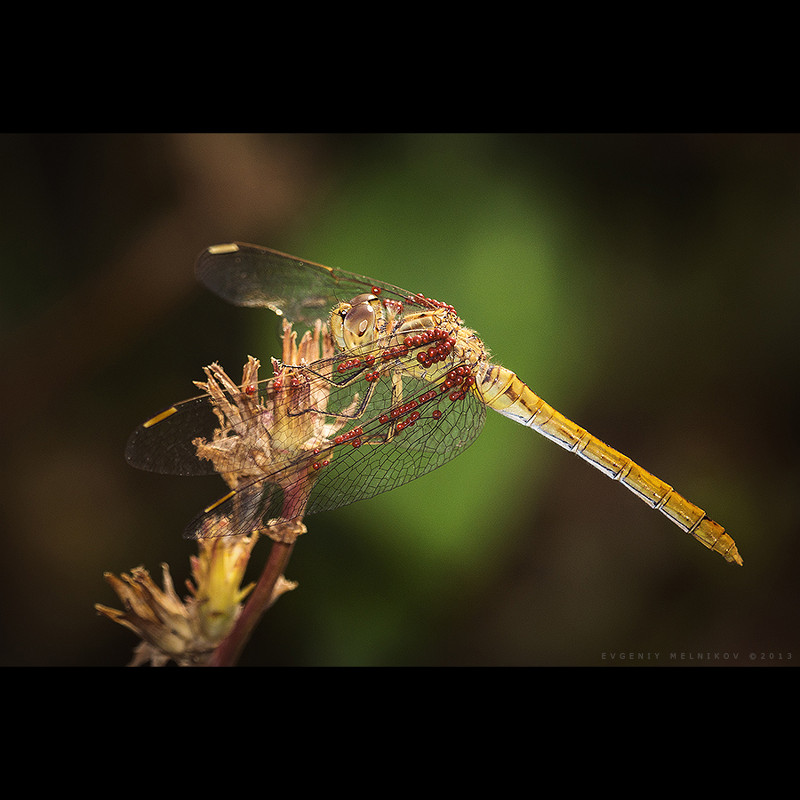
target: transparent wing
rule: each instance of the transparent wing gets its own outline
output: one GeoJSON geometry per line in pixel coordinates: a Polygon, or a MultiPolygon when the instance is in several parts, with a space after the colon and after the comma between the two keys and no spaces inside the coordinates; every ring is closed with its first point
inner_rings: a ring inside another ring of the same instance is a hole
{"type": "Polygon", "coordinates": [[[349,439],[329,449],[329,464],[322,468],[311,492],[307,512],[311,514],[334,509],[368,498],[400,486],[436,469],[463,452],[479,435],[485,421],[485,406],[470,393],[455,401],[450,400],[448,393],[421,380],[407,376],[403,378],[403,402],[390,407],[387,387],[381,382],[374,404],[375,408],[384,410],[364,423],[351,426],[363,430],[360,444],[349,439]],[[424,398],[414,409],[396,414],[395,421],[411,423],[393,432],[388,439],[393,414],[419,398],[424,398]],[[388,409],[389,422],[384,420],[388,409]],[[418,418],[411,419],[416,411],[418,418]],[[425,401],[426,395],[433,398],[425,401]]]}
{"type": "Polygon", "coordinates": [[[241,243],[210,246],[198,258],[195,269],[197,279],[213,292],[234,305],[267,308],[295,323],[311,325],[317,320],[327,323],[331,308],[339,302],[345,302],[362,293],[374,293],[379,288],[381,297],[406,303],[413,295],[395,286],[342,270],[334,269],[259,246],[241,243]]]}
{"type": "MultiPolygon", "coordinates": [[[[364,411],[354,404],[352,387],[334,387],[330,394],[326,417],[341,424],[335,436],[322,446],[280,465],[272,471],[244,484],[195,517],[187,527],[185,535],[190,538],[238,534],[341,507],[391,490],[436,469],[463,452],[479,435],[485,419],[485,405],[470,391],[453,400],[450,392],[407,374],[402,378],[403,398],[398,402],[387,380],[382,380],[375,386],[364,411]],[[361,414],[348,416],[348,411],[361,414]]],[[[273,428],[270,435],[279,439],[282,431],[273,428]]],[[[319,415],[315,409],[303,413],[319,415]]]]}
{"type": "MultiPolygon", "coordinates": [[[[215,410],[210,394],[206,393],[174,404],[165,409],[137,427],[130,436],[126,445],[125,456],[128,463],[136,468],[156,473],[186,476],[209,475],[217,472],[210,461],[198,458],[197,449],[193,442],[198,438],[210,440],[222,423],[215,410]]],[[[272,379],[258,382],[257,387],[260,394],[266,394],[272,379]]]]}

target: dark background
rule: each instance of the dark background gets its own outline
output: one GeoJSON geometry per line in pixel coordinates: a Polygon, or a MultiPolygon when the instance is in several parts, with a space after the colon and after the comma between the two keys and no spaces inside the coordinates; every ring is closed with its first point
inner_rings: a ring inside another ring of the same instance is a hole
{"type": "MultiPolygon", "coordinates": [[[[185,479],[139,473],[121,455],[129,432],[158,409],[191,394],[205,364],[217,359],[235,375],[248,355],[277,356],[276,320],[270,313],[232,308],[194,284],[193,259],[210,243],[248,240],[387,281],[452,303],[503,363],[558,409],[674,486],[725,526],[739,545],[745,568],[729,565],[589,466],[534,433],[492,413],[476,445],[444,468],[392,493],[308,520],[286,574],[301,585],[269,611],[242,659],[251,665],[792,665],[798,646],[797,371],[800,264],[800,137],[793,135],[501,135],[20,134],[0,136],[0,271],[2,503],[0,507],[0,663],[7,665],[123,665],[136,642],[132,634],[95,614],[94,602],[119,606],[102,574],[169,563],[176,585],[183,585],[194,546],[179,536],[186,521],[225,488],[217,478],[185,479]]],[[[258,569],[268,549],[261,542],[252,561],[258,569]]]]}

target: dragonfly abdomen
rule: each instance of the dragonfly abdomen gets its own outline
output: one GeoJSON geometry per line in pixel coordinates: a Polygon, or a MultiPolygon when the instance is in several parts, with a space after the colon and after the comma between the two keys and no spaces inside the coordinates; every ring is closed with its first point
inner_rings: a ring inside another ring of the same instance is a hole
{"type": "Polygon", "coordinates": [[[729,562],[743,564],[734,540],[724,532],[724,528],[709,518],[704,511],[683,497],[671,486],[658,478],[563,415],[539,397],[511,371],[496,365],[487,365],[476,378],[478,388],[486,404],[500,413],[540,433],[564,448],[576,454],[609,477],[618,481],[651,507],[657,509],[669,519],[708,548],[720,553],[729,562]]]}

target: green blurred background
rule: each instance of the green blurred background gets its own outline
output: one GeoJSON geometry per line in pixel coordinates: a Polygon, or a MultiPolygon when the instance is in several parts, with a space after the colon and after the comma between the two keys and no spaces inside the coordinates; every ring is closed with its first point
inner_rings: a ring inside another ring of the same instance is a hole
{"type": "MultiPolygon", "coordinates": [[[[8,665],[123,665],[136,642],[132,634],[94,614],[93,603],[119,604],[101,575],[143,565],[159,576],[164,561],[182,586],[195,545],[180,539],[184,523],[225,488],[217,478],[186,479],[140,473],[127,466],[122,455],[128,432],[162,406],[193,394],[204,365],[217,359],[235,375],[248,355],[277,356],[277,322],[270,313],[232,308],[194,283],[193,259],[208,244],[243,239],[384,280],[452,303],[502,362],[558,409],[674,486],[725,526],[739,545],[745,568],[728,565],[601,474],[538,435],[492,412],[476,445],[442,469],[394,492],[307,520],[309,532],[296,547],[286,575],[301,584],[267,614],[241,661],[248,665],[788,665],[798,658],[797,378],[800,283],[800,137],[793,135],[382,135],[139,134],[135,135],[2,135],[0,350],[3,364],[0,663],[8,665]]],[[[257,569],[268,550],[262,542],[253,559],[257,569]]]]}

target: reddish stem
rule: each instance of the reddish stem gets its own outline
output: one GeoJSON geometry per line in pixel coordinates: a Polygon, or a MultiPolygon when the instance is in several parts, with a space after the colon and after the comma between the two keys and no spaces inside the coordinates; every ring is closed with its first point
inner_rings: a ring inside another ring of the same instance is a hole
{"type": "Polygon", "coordinates": [[[293,543],[273,542],[265,567],[259,579],[232,630],[212,654],[206,665],[211,666],[233,666],[237,663],[243,649],[263,614],[270,606],[276,582],[284,572],[293,548],[293,543]]]}

